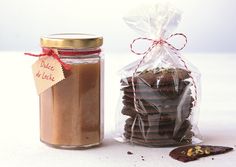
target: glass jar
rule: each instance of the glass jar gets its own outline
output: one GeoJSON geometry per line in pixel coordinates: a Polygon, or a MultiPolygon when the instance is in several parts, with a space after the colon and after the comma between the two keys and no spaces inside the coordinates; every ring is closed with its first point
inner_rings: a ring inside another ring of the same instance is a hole
{"type": "Polygon", "coordinates": [[[72,149],[86,148],[98,145],[102,142],[103,136],[103,109],[104,111],[103,102],[103,81],[104,65],[100,47],[102,46],[103,38],[98,36],[85,34],[54,34],[41,38],[41,45],[43,49],[52,49],[56,50],[62,62],[63,62],[71,66],[71,70],[67,70],[63,69],[65,77],[66,78],[40,94],[40,138],[42,142],[54,147],[72,149]]]}

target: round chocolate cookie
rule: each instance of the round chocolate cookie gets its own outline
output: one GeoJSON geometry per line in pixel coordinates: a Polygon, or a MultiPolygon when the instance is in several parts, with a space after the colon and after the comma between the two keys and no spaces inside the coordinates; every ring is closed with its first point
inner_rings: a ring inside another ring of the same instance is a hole
{"type": "MultiPolygon", "coordinates": [[[[183,90],[186,86],[190,85],[190,82],[189,81],[185,81],[177,84],[167,85],[158,85],[158,84],[153,87],[149,86],[151,85],[141,84],[134,84],[135,92],[139,93],[140,91],[140,93],[147,92],[145,93],[156,92],[177,92],[179,89],[179,91],[183,90]]],[[[126,92],[134,92],[132,84],[131,85],[127,85],[122,87],[120,90],[126,92]]]]}
{"type": "MultiPolygon", "coordinates": [[[[139,101],[137,102],[142,103],[147,106],[152,105],[158,106],[162,105],[163,106],[172,104],[170,105],[177,105],[179,103],[180,99],[178,98],[170,99],[172,98],[156,98],[155,96],[153,100],[152,97],[148,97],[146,98],[139,98],[141,99],[137,98],[136,101],[139,101]]],[[[130,102],[134,101],[134,97],[132,97],[134,95],[131,95],[131,98],[130,96],[124,95],[122,98],[122,99],[127,101],[130,102]]]]}
{"type": "MultiPolygon", "coordinates": [[[[181,139],[180,135],[177,137],[175,137],[171,134],[166,134],[150,133],[146,133],[148,134],[135,132],[132,133],[128,132],[124,132],[123,134],[126,139],[136,139],[143,140],[143,142],[155,141],[157,142],[165,140],[171,140],[180,141],[181,139]]],[[[191,139],[193,135],[194,134],[190,131],[186,132],[185,131],[185,135],[184,139],[191,139]]],[[[183,140],[183,137],[182,138],[183,140]]]]}
{"type": "Polygon", "coordinates": [[[154,127],[158,128],[162,125],[170,125],[174,126],[175,122],[176,121],[155,121],[145,120],[141,118],[129,118],[125,121],[126,125],[124,126],[129,126],[133,127],[131,126],[140,127],[146,127],[146,128],[150,127],[154,127]]]}
{"type": "Polygon", "coordinates": [[[132,142],[138,143],[144,145],[152,145],[160,146],[158,145],[166,146],[178,143],[181,143],[181,141],[191,141],[193,134],[191,130],[192,127],[189,121],[184,121],[181,127],[177,130],[173,123],[173,125],[163,125],[146,127],[141,125],[139,127],[136,125],[130,126],[126,124],[125,127],[124,137],[132,142]]]}
{"type": "Polygon", "coordinates": [[[121,112],[124,116],[125,115],[135,118],[139,113],[139,116],[144,118],[145,119],[152,120],[150,119],[154,118],[156,122],[156,119],[163,120],[167,120],[164,118],[171,118],[175,119],[177,115],[183,119],[184,119],[188,118],[191,112],[191,106],[183,106],[179,105],[181,106],[176,106],[160,107],[156,108],[152,107],[146,107],[138,108],[138,113],[133,106],[124,106],[121,112]]]}
{"type": "MultiPolygon", "coordinates": [[[[190,72],[183,69],[176,68],[176,69],[171,68],[169,69],[162,69],[158,71],[154,70],[152,70],[140,73],[138,76],[134,77],[134,83],[137,84],[145,84],[150,86],[159,85],[175,85],[183,81],[188,78],[190,78],[190,72]]],[[[131,85],[132,83],[132,77],[128,77],[121,80],[121,85],[131,85]]]]}
{"type": "MultiPolygon", "coordinates": [[[[173,102],[172,104],[163,105],[163,104],[158,105],[152,104],[154,103],[144,101],[136,100],[136,104],[139,110],[144,111],[145,114],[146,111],[153,110],[160,112],[163,111],[163,112],[167,109],[168,111],[168,109],[172,110],[173,108],[177,108],[176,109],[180,107],[186,109],[191,109],[193,106],[193,101],[190,100],[184,103],[182,102],[184,101],[179,101],[182,103],[176,104],[174,106],[173,102]]],[[[125,106],[134,108],[134,100],[128,99],[130,100],[123,100],[122,102],[124,105],[125,106]]]]}
{"type": "MultiPolygon", "coordinates": [[[[136,99],[144,100],[142,99],[149,100],[158,100],[162,101],[172,99],[170,100],[174,100],[179,99],[175,97],[178,95],[172,96],[164,96],[159,94],[159,95],[153,92],[154,93],[135,93],[136,97],[136,99]]],[[[134,93],[132,92],[124,92],[124,99],[134,98],[134,93]]]]}
{"type": "Polygon", "coordinates": [[[150,127],[154,127],[158,128],[162,126],[163,125],[169,125],[174,126],[175,122],[175,120],[171,121],[153,121],[141,119],[129,118],[125,121],[126,125],[124,126],[128,126],[143,127],[147,128],[150,127]]]}
{"type": "MultiPolygon", "coordinates": [[[[180,95],[174,98],[159,96],[161,97],[153,96],[149,95],[151,94],[143,94],[143,96],[137,96],[137,93],[135,101],[137,105],[146,106],[156,106],[157,108],[161,106],[164,106],[175,105],[179,106],[179,104],[183,106],[189,105],[192,106],[193,104],[194,98],[189,94],[191,94],[191,90],[190,89],[186,90],[180,95]]],[[[122,96],[123,101],[123,105],[124,104],[128,106],[134,106],[134,94],[132,93],[125,93],[123,97],[122,96]]]]}
{"type": "MultiPolygon", "coordinates": [[[[133,114],[135,115],[139,113],[142,114],[153,114],[170,113],[177,113],[177,106],[161,107],[146,107],[142,106],[144,107],[137,106],[138,112],[137,112],[133,106],[124,106],[122,109],[121,113],[125,115],[132,116],[133,114]]],[[[188,109],[188,107],[187,107],[183,109],[188,109]]]]}
{"type": "Polygon", "coordinates": [[[155,139],[151,139],[137,138],[133,136],[129,135],[131,134],[124,133],[123,136],[125,139],[132,143],[144,146],[151,147],[164,147],[176,145],[182,145],[191,144],[192,140],[191,138],[174,139],[163,138],[155,139]]]}
{"type": "Polygon", "coordinates": [[[172,122],[176,120],[176,115],[177,117],[176,113],[161,113],[159,114],[137,114],[133,116],[135,117],[130,117],[133,119],[145,121],[150,122],[159,122],[161,124],[166,124],[170,122],[172,122]]]}
{"type": "Polygon", "coordinates": [[[162,135],[166,134],[170,134],[173,136],[178,136],[175,134],[177,134],[182,131],[186,132],[187,131],[191,130],[192,126],[188,120],[183,121],[185,122],[180,123],[179,127],[176,126],[175,123],[169,124],[164,124],[154,125],[148,126],[146,123],[146,127],[144,121],[139,119],[135,119],[133,123],[134,124],[125,124],[125,128],[124,128],[126,132],[135,133],[133,132],[138,132],[142,134],[152,133],[162,135]]]}
{"type": "Polygon", "coordinates": [[[147,134],[136,132],[131,133],[129,132],[124,132],[123,134],[126,139],[137,139],[145,141],[155,140],[157,142],[163,140],[173,140],[173,138],[171,138],[171,133],[168,137],[168,135],[163,135],[152,133],[147,133],[147,134]]]}
{"type": "MultiPolygon", "coordinates": [[[[168,97],[172,98],[177,96],[181,94],[186,87],[188,84],[189,86],[189,82],[185,81],[187,82],[181,82],[180,84],[174,85],[167,85],[161,86],[157,85],[152,87],[149,85],[135,85],[134,87],[136,95],[138,98],[141,97],[161,97],[168,97]]],[[[130,86],[124,87],[120,90],[124,91],[124,94],[128,94],[128,96],[131,92],[133,95],[134,91],[132,85],[128,85],[130,86]]]]}

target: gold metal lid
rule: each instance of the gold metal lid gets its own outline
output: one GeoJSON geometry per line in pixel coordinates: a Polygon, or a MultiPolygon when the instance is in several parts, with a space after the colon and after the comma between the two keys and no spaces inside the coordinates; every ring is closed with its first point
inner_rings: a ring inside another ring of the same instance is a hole
{"type": "Polygon", "coordinates": [[[43,37],[40,38],[41,47],[55,48],[68,49],[83,49],[96,48],[102,46],[103,42],[103,38],[100,36],[98,36],[90,34],[72,33],[63,33],[59,34],[53,34],[43,37]]]}

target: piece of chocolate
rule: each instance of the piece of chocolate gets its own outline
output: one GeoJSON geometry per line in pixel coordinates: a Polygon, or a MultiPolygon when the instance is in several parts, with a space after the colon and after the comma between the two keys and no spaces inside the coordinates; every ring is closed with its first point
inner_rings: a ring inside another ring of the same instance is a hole
{"type": "Polygon", "coordinates": [[[177,148],[171,151],[169,155],[173,158],[180,161],[185,162],[193,161],[199,159],[199,158],[208,156],[213,155],[222,154],[233,150],[233,148],[229,147],[218,146],[204,145],[189,145],[191,146],[186,146],[177,148]]]}

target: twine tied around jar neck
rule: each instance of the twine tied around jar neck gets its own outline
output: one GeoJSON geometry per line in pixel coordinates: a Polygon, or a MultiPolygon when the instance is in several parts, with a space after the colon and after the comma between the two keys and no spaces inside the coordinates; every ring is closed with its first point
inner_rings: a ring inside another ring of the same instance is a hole
{"type": "Polygon", "coordinates": [[[59,56],[59,55],[72,56],[88,55],[93,54],[97,54],[101,53],[101,49],[94,50],[90,51],[67,51],[69,50],[65,51],[59,51],[55,49],[45,48],[43,48],[43,53],[39,54],[25,53],[23,54],[30,56],[39,57],[46,56],[50,56],[57,60],[63,67],[63,68],[67,70],[71,70],[71,68],[72,68],[70,64],[67,64],[63,62],[59,56]]]}
{"type": "Polygon", "coordinates": [[[37,57],[47,56],[51,57],[50,56],[57,60],[63,67],[63,68],[67,70],[71,70],[71,66],[70,65],[65,63],[62,61],[61,60],[58,54],[58,51],[54,49],[51,49],[43,48],[43,53],[39,54],[25,53],[24,53],[25,55],[37,57]]]}
{"type": "MultiPolygon", "coordinates": [[[[186,45],[188,41],[186,35],[182,33],[177,33],[170,35],[168,38],[164,39],[162,39],[162,38],[158,40],[154,39],[141,37],[134,39],[130,45],[131,52],[132,52],[137,55],[143,55],[142,59],[140,61],[135,69],[133,74],[132,77],[132,87],[134,95],[134,105],[136,112],[139,112],[138,109],[136,102],[137,97],[136,96],[134,81],[134,77],[136,76],[138,69],[140,66],[144,61],[146,57],[155,47],[160,46],[164,46],[172,50],[175,55],[177,55],[177,56],[183,64],[185,68],[189,73],[190,71],[186,63],[177,52],[180,51],[185,48],[186,45]],[[148,48],[148,49],[143,52],[138,52],[133,49],[133,47],[137,41],[141,41],[140,40],[151,42],[151,44],[148,48]],[[167,41],[171,39],[172,38],[177,36],[185,38],[184,39],[184,44],[181,46],[183,47],[178,48],[174,46],[167,41]]],[[[197,101],[197,88],[196,84],[192,75],[190,73],[190,78],[192,79],[195,92],[194,102],[193,106],[195,106],[197,101]]]]}

